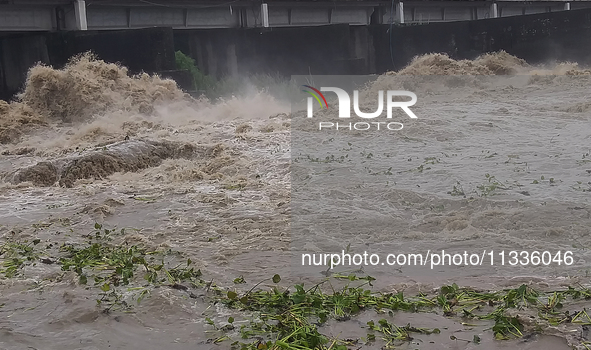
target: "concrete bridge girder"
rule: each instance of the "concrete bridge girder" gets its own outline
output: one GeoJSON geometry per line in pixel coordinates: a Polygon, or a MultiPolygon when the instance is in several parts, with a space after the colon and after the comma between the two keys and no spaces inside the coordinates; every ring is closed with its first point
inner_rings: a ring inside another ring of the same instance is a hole
{"type": "Polygon", "coordinates": [[[77,0],[36,3],[32,0],[23,1],[8,5],[0,4],[0,31],[61,30],[100,30],[167,26],[179,29],[261,27],[267,26],[274,27],[308,26],[347,23],[353,25],[400,23],[423,23],[479,19],[558,11],[591,7],[591,1],[516,1],[508,0],[495,2],[489,1],[412,1],[336,2],[274,2],[270,1],[262,6],[258,3],[244,5],[238,1],[235,5],[190,5],[200,2],[167,1],[167,6],[151,6],[145,2],[140,3],[111,1],[110,2],[77,0]]]}

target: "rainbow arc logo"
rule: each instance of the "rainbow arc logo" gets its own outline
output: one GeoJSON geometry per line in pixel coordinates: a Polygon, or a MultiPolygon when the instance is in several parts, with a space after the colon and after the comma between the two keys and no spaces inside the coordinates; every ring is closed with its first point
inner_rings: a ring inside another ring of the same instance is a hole
{"type": "MultiPolygon", "coordinates": [[[[386,123],[389,130],[399,130],[403,128],[402,123],[389,121],[393,116],[393,108],[400,108],[412,119],[418,118],[410,109],[417,101],[417,97],[415,93],[409,91],[389,90],[385,94],[383,90],[378,91],[378,103],[377,110],[369,112],[365,112],[360,109],[359,94],[359,90],[353,90],[353,104],[351,104],[351,98],[348,92],[342,88],[322,86],[319,90],[309,85],[302,85],[302,92],[308,93],[312,97],[307,97],[307,118],[314,118],[314,113],[313,102],[315,98],[319,104],[321,109],[328,109],[328,104],[325,97],[322,93],[327,91],[336,94],[338,101],[337,107],[339,120],[351,118],[351,113],[354,112],[357,117],[364,119],[374,119],[383,116],[384,107],[386,106],[386,116],[387,122],[371,122],[375,124],[386,123]],[[407,101],[403,101],[395,100],[396,97],[402,97],[411,98],[407,101]],[[393,129],[389,124],[396,125],[396,129],[393,129]]],[[[368,122],[357,122],[357,131],[359,127],[367,126],[372,127],[368,122]]],[[[325,122],[323,121],[319,123],[320,130],[323,125],[334,125],[334,122],[325,122]]]]}
{"type": "Polygon", "coordinates": [[[328,109],[328,105],[326,100],[323,94],[317,89],[311,86],[307,85],[302,85],[302,86],[308,89],[302,89],[301,91],[309,94],[317,100],[321,107],[322,108],[328,109]],[[323,105],[322,101],[323,102],[325,103],[323,105]]]}

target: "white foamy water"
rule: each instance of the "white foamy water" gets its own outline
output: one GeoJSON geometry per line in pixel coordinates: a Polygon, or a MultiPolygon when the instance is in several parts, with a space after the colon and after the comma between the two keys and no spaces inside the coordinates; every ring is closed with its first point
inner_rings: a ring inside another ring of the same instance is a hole
{"type": "MultiPolygon", "coordinates": [[[[299,281],[317,281],[321,274],[298,275],[288,251],[303,248],[311,252],[326,252],[364,245],[381,250],[389,242],[401,243],[409,250],[421,250],[430,244],[445,249],[470,249],[489,245],[495,249],[578,249],[577,266],[585,266],[591,257],[583,249],[591,245],[588,191],[591,187],[589,76],[574,66],[534,70],[521,61],[498,54],[477,61],[458,63],[437,55],[425,57],[405,70],[404,74],[519,74],[489,80],[480,78],[441,83],[447,79],[420,80],[392,74],[380,77],[370,90],[415,87],[420,102],[413,109],[420,119],[405,123],[405,129],[392,135],[351,133],[325,134],[311,130],[296,131],[316,158],[348,156],[349,162],[306,163],[306,155],[292,154],[290,106],[262,93],[215,103],[188,98],[167,81],[151,77],[129,78],[118,66],[102,65],[86,58],[62,72],[44,67],[33,69],[21,103],[0,104],[2,141],[0,203],[0,242],[39,239],[43,242],[83,242],[82,235],[93,232],[94,222],[126,231],[115,238],[119,244],[139,244],[151,250],[177,250],[221,286],[233,286],[232,279],[242,275],[250,286],[279,272],[287,285],[299,281]],[[292,244],[289,219],[294,216],[313,230],[322,231],[322,239],[305,236],[305,247],[292,244]],[[292,174],[312,189],[297,198],[311,200],[290,210],[292,174]],[[337,182],[353,169],[376,172],[374,183],[356,183],[354,178],[337,182]],[[489,181],[487,173],[503,186],[484,196],[489,181]],[[352,216],[367,213],[365,221],[352,216]]],[[[191,299],[184,292],[165,288],[156,289],[130,314],[104,314],[96,307],[95,292],[77,284],[77,275],[59,272],[59,267],[40,264],[26,267],[18,277],[0,281],[0,348],[86,349],[123,348],[161,349],[218,348],[207,342],[205,315],[217,320],[227,319],[227,310],[210,308],[204,292],[191,299]]],[[[376,290],[422,290],[450,282],[486,289],[495,289],[526,283],[541,288],[574,284],[575,279],[555,278],[551,270],[525,271],[506,278],[489,279],[490,269],[473,269],[467,274],[413,275],[410,270],[377,272],[376,290]]],[[[558,349],[581,343],[571,328],[549,331],[550,337],[531,340],[538,349],[558,349]]],[[[527,348],[530,344],[485,340],[480,349],[527,348]]],[[[465,344],[437,338],[447,348],[470,348],[465,344]]],[[[355,328],[346,324],[326,326],[327,333],[355,328]]],[[[414,323],[439,321],[420,316],[414,323]]],[[[449,327],[464,327],[450,320],[449,327]]]]}

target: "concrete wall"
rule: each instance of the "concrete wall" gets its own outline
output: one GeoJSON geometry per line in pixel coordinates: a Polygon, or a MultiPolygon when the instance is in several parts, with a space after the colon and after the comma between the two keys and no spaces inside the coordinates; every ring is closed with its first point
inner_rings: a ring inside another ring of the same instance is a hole
{"type": "MultiPolygon", "coordinates": [[[[91,50],[102,59],[111,62],[119,62],[128,67],[133,74],[142,71],[151,72],[167,72],[175,69],[173,37],[173,32],[171,28],[151,28],[149,29],[106,32],[86,31],[23,33],[6,34],[0,35],[0,99],[8,99],[21,89],[24,82],[29,68],[39,62],[58,67],[65,65],[69,58],[77,54],[91,50]]],[[[174,71],[163,75],[175,75],[174,71]]]]}
{"type": "Polygon", "coordinates": [[[34,34],[32,35],[20,35],[4,38],[0,38],[0,98],[10,96],[19,90],[26,77],[27,72],[29,68],[39,62],[50,63],[47,44],[47,36],[43,34],[34,34]]]}
{"type": "Polygon", "coordinates": [[[444,52],[457,59],[471,59],[483,53],[504,50],[535,64],[551,60],[576,61],[583,65],[591,65],[591,9],[583,9],[522,16],[458,22],[434,23],[428,25],[395,27],[390,35],[387,26],[374,26],[370,27],[374,42],[377,72],[399,69],[406,65],[414,56],[434,52],[444,52]]]}
{"type": "Polygon", "coordinates": [[[49,53],[51,63],[58,66],[65,63],[72,56],[82,52],[91,51],[97,54],[100,58],[110,62],[119,62],[127,67],[133,72],[145,71],[152,72],[175,69],[174,56],[173,31],[169,28],[149,28],[145,29],[117,31],[77,31],[49,33],[50,46],[49,53]]]}
{"type": "Polygon", "coordinates": [[[271,30],[256,29],[182,30],[175,31],[175,47],[195,58],[201,70],[218,78],[228,74],[243,73],[319,74],[363,74],[378,73],[403,67],[416,55],[434,52],[444,52],[455,58],[473,58],[485,52],[505,50],[532,63],[537,63],[549,60],[576,61],[582,64],[591,65],[591,9],[494,18],[474,21],[441,22],[424,25],[411,25],[407,26],[391,25],[356,26],[340,25],[299,28],[275,28],[271,30]]]}
{"type": "Polygon", "coordinates": [[[580,9],[591,8],[591,2],[585,1],[578,1],[574,2],[571,2],[570,5],[571,10],[580,9]]]}
{"type": "Polygon", "coordinates": [[[102,31],[13,34],[0,34],[0,98],[9,97],[18,90],[24,80],[28,67],[39,61],[60,67],[73,55],[91,49],[103,59],[124,64],[132,71],[163,72],[174,76],[174,50],[181,50],[195,58],[201,71],[219,78],[228,75],[261,73],[288,75],[303,74],[368,74],[400,69],[407,64],[414,56],[434,52],[444,52],[457,59],[472,58],[486,52],[505,50],[532,63],[538,63],[550,60],[575,61],[583,65],[591,65],[591,9],[584,9],[469,21],[447,22],[405,26],[393,25],[352,26],[345,24],[325,26],[270,28],[173,30],[169,28],[156,28],[106,32],[102,31]]]}
{"type": "Polygon", "coordinates": [[[368,73],[370,62],[369,54],[374,50],[368,43],[369,33],[366,27],[354,27],[344,24],[343,25],[291,28],[277,28],[272,30],[252,29],[185,30],[175,32],[175,47],[195,58],[200,70],[218,78],[229,74],[252,73],[313,74],[355,74],[368,73]]]}
{"type": "Polygon", "coordinates": [[[53,30],[56,26],[56,22],[54,14],[55,10],[53,6],[9,6],[0,4],[0,29],[7,31],[14,30],[18,31],[29,30],[33,31],[40,30],[53,30]]]}

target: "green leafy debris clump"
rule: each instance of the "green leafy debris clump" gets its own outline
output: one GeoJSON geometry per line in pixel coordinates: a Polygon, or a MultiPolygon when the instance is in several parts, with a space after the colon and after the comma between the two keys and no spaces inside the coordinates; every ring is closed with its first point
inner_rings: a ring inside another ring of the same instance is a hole
{"type": "MultiPolygon", "coordinates": [[[[280,287],[281,277],[277,274],[256,284],[246,291],[235,289],[247,283],[243,276],[233,279],[233,289],[224,289],[202,279],[201,270],[194,268],[192,260],[175,251],[151,251],[140,246],[116,242],[125,232],[102,228],[101,224],[95,224],[94,232],[85,236],[86,243],[52,243],[39,240],[23,241],[9,240],[0,245],[0,276],[10,279],[24,277],[28,267],[39,263],[58,266],[63,273],[74,272],[83,286],[97,289],[97,304],[106,311],[121,309],[130,310],[129,291],[138,303],[155,288],[166,286],[192,296],[192,289],[203,288],[212,304],[220,304],[236,314],[228,318],[225,325],[218,324],[207,316],[205,320],[215,334],[212,343],[230,342],[233,349],[344,349],[383,342],[383,349],[396,348],[418,337],[440,334],[441,328],[426,328],[408,324],[395,324],[391,319],[395,313],[432,313],[468,324],[475,321],[489,323],[494,338],[500,341],[543,332],[545,328],[561,325],[579,327],[591,325],[591,318],[586,308],[578,309],[565,306],[578,300],[591,300],[591,289],[581,285],[563,290],[547,292],[538,291],[527,285],[522,285],[517,288],[490,292],[460,287],[455,284],[442,286],[436,291],[407,296],[402,292],[392,293],[375,292],[372,288],[373,277],[335,274],[310,287],[298,283],[292,288],[280,287]],[[331,322],[350,321],[363,312],[366,318],[369,312],[379,317],[363,326],[367,334],[360,339],[332,338],[324,334],[322,327],[331,322]],[[268,289],[257,288],[263,283],[272,284],[268,289]]],[[[471,334],[471,340],[458,338],[453,334],[450,339],[480,344],[480,334],[471,334]]],[[[581,339],[581,344],[585,346],[587,340],[581,339]]]]}

